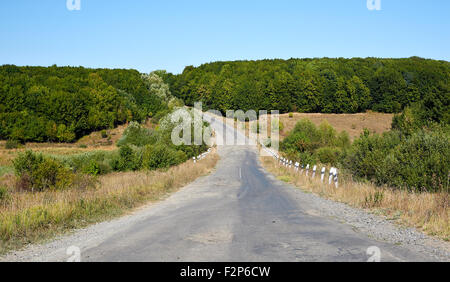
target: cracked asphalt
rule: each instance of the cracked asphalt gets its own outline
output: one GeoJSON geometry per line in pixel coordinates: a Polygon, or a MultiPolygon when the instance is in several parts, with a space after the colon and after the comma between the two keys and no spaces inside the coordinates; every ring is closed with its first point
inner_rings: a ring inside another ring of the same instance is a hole
{"type": "MultiPolygon", "coordinates": [[[[65,252],[70,245],[78,246],[81,250],[82,261],[138,261],[181,261],[220,262],[237,261],[241,262],[282,261],[294,262],[299,261],[349,261],[364,262],[369,259],[368,248],[374,246],[381,250],[381,261],[432,261],[439,260],[430,252],[426,252],[408,245],[403,246],[383,240],[375,239],[367,233],[347,223],[341,218],[328,216],[322,212],[326,201],[280,181],[270,175],[260,166],[258,152],[254,146],[217,146],[221,158],[215,171],[207,176],[200,178],[162,202],[146,206],[131,214],[115,220],[98,224],[40,246],[32,246],[25,250],[8,255],[4,260],[33,261],[65,261],[68,256],[65,252]]],[[[218,131],[223,127],[229,136],[237,133],[237,138],[245,138],[231,128],[213,120],[211,125],[218,131]]],[[[336,205],[329,205],[330,209],[336,205]]]]}

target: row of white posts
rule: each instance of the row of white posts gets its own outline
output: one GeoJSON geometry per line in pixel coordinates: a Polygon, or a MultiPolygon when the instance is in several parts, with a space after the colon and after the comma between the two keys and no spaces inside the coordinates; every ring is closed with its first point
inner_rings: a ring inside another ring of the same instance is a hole
{"type": "Polygon", "coordinates": [[[212,151],[210,147],[207,151],[200,155],[196,157],[193,157],[193,160],[194,164],[198,162],[196,161],[204,160],[202,159],[206,158],[207,155],[211,153],[211,152],[212,151]]]}
{"type": "MultiPolygon", "coordinates": [[[[263,151],[264,150],[278,160],[278,162],[288,168],[293,168],[293,169],[301,174],[305,171],[306,171],[306,176],[309,176],[311,169],[311,168],[310,164],[304,165],[302,165],[298,162],[294,162],[290,160],[284,158],[280,156],[274,151],[264,147],[263,151]]],[[[336,188],[338,188],[338,169],[333,167],[329,170],[328,184],[330,185],[334,182],[336,188]]],[[[325,179],[326,169],[326,167],[323,167],[321,171],[321,182],[323,183],[325,179]]],[[[312,178],[316,178],[317,167],[315,164],[312,168],[312,178]]]]}

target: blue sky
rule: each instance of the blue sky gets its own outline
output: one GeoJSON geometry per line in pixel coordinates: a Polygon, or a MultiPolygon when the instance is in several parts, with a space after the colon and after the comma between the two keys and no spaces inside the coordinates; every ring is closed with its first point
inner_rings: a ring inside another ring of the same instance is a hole
{"type": "Polygon", "coordinates": [[[53,64],[92,67],[121,68],[134,68],[146,73],[156,69],[164,69],[178,74],[188,65],[199,65],[210,61],[272,58],[335,57],[404,57],[417,56],[450,61],[450,0],[381,0],[382,11],[368,11],[365,0],[191,0],[81,0],[81,11],[69,11],[66,7],[66,0],[1,0],[0,5],[0,64],[33,65],[49,66],[53,64]]]}

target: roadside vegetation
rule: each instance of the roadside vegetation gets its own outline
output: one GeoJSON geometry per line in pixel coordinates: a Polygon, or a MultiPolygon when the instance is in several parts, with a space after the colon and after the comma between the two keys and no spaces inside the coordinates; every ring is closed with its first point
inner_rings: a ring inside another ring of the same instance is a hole
{"type": "Polygon", "coordinates": [[[131,122],[118,140],[116,150],[96,150],[72,154],[46,154],[29,150],[20,150],[11,161],[11,166],[0,167],[0,252],[48,237],[63,231],[82,226],[121,214],[127,210],[142,204],[149,200],[156,200],[208,172],[214,167],[218,157],[214,154],[194,165],[190,159],[208,150],[207,144],[197,146],[173,145],[170,139],[172,130],[177,125],[171,122],[171,113],[162,118],[154,128],[135,122],[131,122]]]}
{"type": "Polygon", "coordinates": [[[378,186],[367,181],[356,181],[350,173],[341,171],[339,177],[339,188],[328,184],[327,179],[324,184],[320,180],[320,171],[313,179],[310,172],[309,177],[294,170],[285,167],[281,165],[272,158],[267,157],[263,157],[261,161],[264,168],[281,180],[292,184],[305,191],[314,193],[322,197],[348,204],[353,207],[365,209],[376,214],[383,216],[390,220],[401,225],[409,227],[414,227],[429,235],[437,237],[447,241],[450,241],[450,194],[446,192],[428,193],[409,192],[405,189],[394,189],[388,186],[378,186]]]}
{"type": "Polygon", "coordinates": [[[408,225],[416,227],[431,235],[435,235],[450,241],[450,193],[449,188],[450,166],[450,129],[448,119],[448,100],[441,101],[434,97],[413,104],[400,114],[393,117],[392,130],[381,134],[373,134],[366,130],[351,143],[346,132],[339,133],[325,122],[318,127],[306,119],[300,121],[280,145],[280,149],[285,157],[303,164],[317,165],[321,167],[336,167],[340,169],[339,188],[322,183],[318,178],[314,179],[280,166],[270,158],[263,159],[263,165],[270,171],[284,180],[295,184],[304,189],[332,199],[344,202],[357,207],[372,209],[408,225]]]}
{"type": "MultiPolygon", "coordinates": [[[[192,160],[164,170],[149,170],[121,172],[116,172],[95,177],[83,174],[73,175],[74,179],[71,186],[48,185],[39,192],[33,192],[18,190],[15,186],[16,178],[10,174],[0,180],[0,253],[19,248],[27,244],[37,242],[76,228],[81,228],[93,223],[98,222],[122,215],[126,212],[151,201],[159,200],[196,179],[210,172],[215,166],[219,156],[214,153],[195,165],[192,160]]],[[[66,171],[62,173],[70,173],[66,171]]]]}
{"type": "MultiPolygon", "coordinates": [[[[174,145],[171,140],[171,134],[176,124],[171,121],[173,113],[184,106],[183,102],[173,97],[168,86],[163,80],[164,72],[154,72],[147,75],[135,71],[115,70],[95,70],[80,68],[44,68],[4,66],[0,68],[0,82],[4,86],[0,91],[2,102],[0,106],[0,137],[7,140],[0,142],[0,223],[0,253],[51,237],[56,234],[116,216],[152,200],[157,200],[212,170],[218,158],[214,153],[195,165],[191,159],[209,149],[206,143],[196,146],[174,145]]],[[[202,128],[207,128],[208,124],[204,123],[202,128]]]]}

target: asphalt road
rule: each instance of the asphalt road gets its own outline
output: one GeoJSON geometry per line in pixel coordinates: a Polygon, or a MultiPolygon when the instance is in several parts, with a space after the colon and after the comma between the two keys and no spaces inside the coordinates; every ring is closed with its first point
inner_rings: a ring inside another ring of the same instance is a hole
{"type": "MultiPolygon", "coordinates": [[[[27,260],[64,261],[68,257],[66,251],[69,246],[74,245],[80,247],[82,261],[201,261],[219,261],[223,262],[232,261],[250,262],[267,261],[352,261],[363,262],[368,260],[367,249],[375,245],[381,252],[381,261],[428,261],[433,259],[409,247],[378,241],[336,218],[324,216],[317,212],[317,204],[312,200],[311,195],[275,179],[262,169],[259,163],[256,148],[249,146],[218,146],[218,152],[221,157],[216,169],[211,175],[201,178],[159,203],[150,205],[125,217],[98,225],[76,233],[70,237],[37,249],[31,249],[23,256],[10,257],[6,260],[27,260]]],[[[222,138],[219,130],[224,124],[213,120],[218,138],[222,138]]],[[[230,127],[224,127],[230,138],[236,132],[230,127]]],[[[238,139],[246,139],[238,133],[238,139]]]]}
{"type": "MultiPolygon", "coordinates": [[[[269,176],[260,166],[256,149],[250,146],[219,146],[218,150],[221,159],[214,173],[195,182],[165,201],[152,213],[133,224],[117,231],[97,245],[83,250],[83,261],[364,261],[368,260],[367,249],[372,246],[376,246],[382,251],[382,261],[422,261],[430,259],[405,248],[373,240],[353,228],[334,219],[319,216],[314,213],[314,204],[307,201],[302,192],[269,176]]],[[[235,134],[240,141],[246,138],[229,127],[223,127],[221,123],[213,121],[213,126],[218,133],[220,128],[225,128],[229,138],[235,134]]]]}

